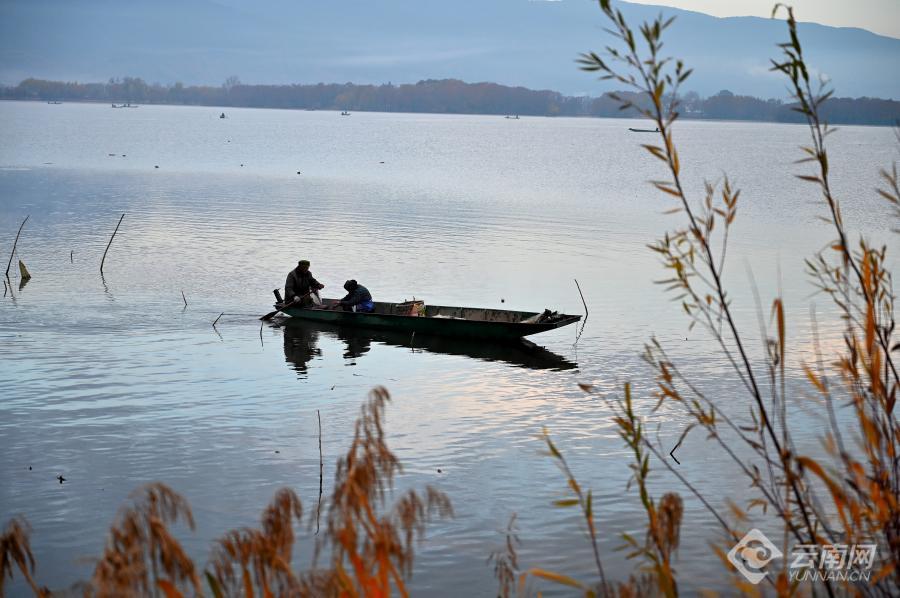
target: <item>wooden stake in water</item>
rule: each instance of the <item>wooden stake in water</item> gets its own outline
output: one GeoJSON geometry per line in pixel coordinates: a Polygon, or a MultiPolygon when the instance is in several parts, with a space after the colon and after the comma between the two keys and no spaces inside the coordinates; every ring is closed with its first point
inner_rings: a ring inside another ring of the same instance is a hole
{"type": "Polygon", "coordinates": [[[105,251],[104,252],[101,262],[100,269],[101,277],[103,274],[103,268],[105,260],[107,253],[123,219],[124,219],[125,213],[123,213],[112,235],[105,251]]]}
{"type": "Polygon", "coordinates": [[[11,265],[14,254],[15,256],[16,245],[22,229],[30,216],[26,216],[19,228],[15,239],[13,247],[11,252],[10,257],[5,273],[5,277],[8,278],[11,265]]]}
{"type": "Polygon", "coordinates": [[[320,484],[316,520],[317,526],[316,535],[319,531],[319,518],[322,500],[323,490],[323,467],[322,447],[321,424],[321,419],[319,410],[317,408],[317,414],[319,434],[319,438],[320,470],[320,484]]]}
{"type": "Polygon", "coordinates": [[[584,306],[585,312],[585,319],[587,318],[588,314],[588,310],[584,296],[580,288],[580,286],[577,280],[578,279],[574,279],[576,286],[578,290],[584,306]]]}
{"type": "Polygon", "coordinates": [[[577,345],[585,329],[589,313],[588,310],[585,299],[577,279],[574,279],[577,288],[584,306],[585,314],[581,327],[576,336],[575,345],[577,345]]]}

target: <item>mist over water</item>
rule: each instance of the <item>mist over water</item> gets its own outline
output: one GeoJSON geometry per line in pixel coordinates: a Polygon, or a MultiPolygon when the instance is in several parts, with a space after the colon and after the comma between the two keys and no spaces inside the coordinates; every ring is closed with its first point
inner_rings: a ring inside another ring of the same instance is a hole
{"type": "MultiPolygon", "coordinates": [[[[747,412],[745,396],[714,348],[654,281],[665,275],[646,245],[680,222],[660,213],[673,205],[645,182],[665,175],[640,146],[654,137],[627,132],[638,121],[355,113],[225,109],[154,106],[116,111],[105,105],[0,102],[0,247],[6,260],[21,219],[30,214],[16,251],[34,278],[0,300],[0,521],[23,513],[34,528],[32,539],[41,582],[59,589],[91,574],[90,558],[100,554],[109,524],[129,493],[143,483],[162,480],[191,501],[198,529],[180,534],[190,552],[203,564],[212,540],[231,528],[254,524],[277,487],[295,487],[309,513],[316,509],[319,461],[316,411],[321,412],[327,496],[336,458],[348,447],[360,403],[375,384],[389,388],[388,441],[405,466],[397,489],[435,485],[452,499],[456,518],[431,525],[417,558],[411,587],[416,594],[489,595],[495,587],[486,557],[503,544],[502,530],[512,512],[518,513],[522,562],[593,580],[593,559],[576,513],[549,506],[564,492],[564,479],[541,451],[540,429],[547,426],[584,486],[593,488],[606,571],[626,572],[619,533],[641,530],[645,516],[633,491],[626,491],[629,456],[600,400],[578,390],[581,381],[613,394],[631,379],[640,409],[664,443],[674,443],[687,422],[676,409],[653,409],[652,380],[640,359],[643,344],[654,334],[718,403],[738,420],[747,412]],[[379,300],[421,299],[434,304],[583,313],[573,277],[581,283],[590,312],[577,345],[575,325],[531,338],[554,355],[536,361],[481,345],[421,346],[396,338],[307,325],[259,326],[287,272],[304,257],[332,297],[346,278],[357,278],[379,300]],[[101,279],[99,261],[121,213],[126,216],[109,252],[101,279]]],[[[766,318],[773,295],[782,291],[787,306],[791,381],[798,402],[808,395],[799,364],[813,357],[809,306],[815,302],[822,345],[840,342],[840,325],[803,276],[802,260],[832,239],[813,187],[792,177],[807,129],[793,125],[683,122],[675,130],[689,191],[699,199],[703,180],[720,181],[725,173],[743,190],[725,271],[734,306],[755,358],[763,351],[748,271],[754,274],[766,318]]],[[[898,248],[885,208],[873,193],[879,171],[898,156],[890,129],[845,127],[831,138],[832,171],[847,226],[898,248]]],[[[726,583],[707,542],[719,539],[706,511],[658,466],[651,490],[681,492],[687,504],[677,567],[686,592],[726,583]]],[[[680,470],[720,507],[725,496],[742,501],[746,484],[699,434],[679,447],[680,470]]],[[[799,443],[815,450],[818,414],[810,409],[794,411],[799,443]]],[[[313,535],[303,528],[299,564],[308,564],[313,535]]]]}

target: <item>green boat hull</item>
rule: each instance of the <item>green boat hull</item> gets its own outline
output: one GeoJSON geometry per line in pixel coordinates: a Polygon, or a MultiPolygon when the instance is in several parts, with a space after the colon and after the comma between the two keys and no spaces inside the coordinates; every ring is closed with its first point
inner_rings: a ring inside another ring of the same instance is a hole
{"type": "MultiPolygon", "coordinates": [[[[352,326],[429,335],[498,341],[515,341],[524,337],[551,330],[577,322],[582,316],[570,315],[561,315],[549,322],[524,322],[540,313],[515,311],[428,305],[422,314],[416,316],[392,314],[398,304],[390,303],[377,303],[374,313],[358,313],[339,310],[316,308],[289,308],[282,312],[294,318],[330,323],[345,326],[352,326]]],[[[327,306],[333,304],[334,300],[323,300],[327,306]]]]}

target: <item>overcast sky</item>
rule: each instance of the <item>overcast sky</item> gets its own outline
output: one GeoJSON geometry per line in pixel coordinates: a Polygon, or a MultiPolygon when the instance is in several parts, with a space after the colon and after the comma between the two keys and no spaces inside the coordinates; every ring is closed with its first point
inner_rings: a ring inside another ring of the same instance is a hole
{"type": "MultiPolygon", "coordinates": [[[[884,35],[900,38],[900,0],[781,0],[786,4],[793,5],[797,20],[815,22],[832,26],[859,27],[884,35]]],[[[636,3],[672,6],[689,10],[693,10],[717,16],[752,16],[769,17],[776,0],[628,0],[636,3]]]]}

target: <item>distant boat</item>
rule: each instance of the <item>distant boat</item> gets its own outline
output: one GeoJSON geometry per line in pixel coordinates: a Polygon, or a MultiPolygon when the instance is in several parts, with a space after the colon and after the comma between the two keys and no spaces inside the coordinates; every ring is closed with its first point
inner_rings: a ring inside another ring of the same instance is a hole
{"type": "Polygon", "coordinates": [[[55,105],[59,105],[63,103],[62,102],[56,101],[48,101],[47,104],[55,105]]]}
{"type": "Polygon", "coordinates": [[[341,114],[341,116],[348,116],[351,114],[347,111],[342,111],[341,114]]]}
{"type": "Polygon", "coordinates": [[[629,131],[633,132],[652,133],[658,133],[660,129],[647,129],[633,128],[629,127],[629,131]]]}
{"type": "Polygon", "coordinates": [[[225,119],[226,117],[225,113],[223,112],[222,112],[219,117],[221,119],[225,119]]]}
{"type": "Polygon", "coordinates": [[[118,105],[114,103],[113,102],[112,107],[113,108],[136,108],[140,107],[138,105],[134,105],[130,103],[125,103],[118,105]]]}
{"type": "Polygon", "coordinates": [[[512,116],[508,115],[504,117],[507,119],[516,120],[520,120],[519,115],[512,116]]]}

